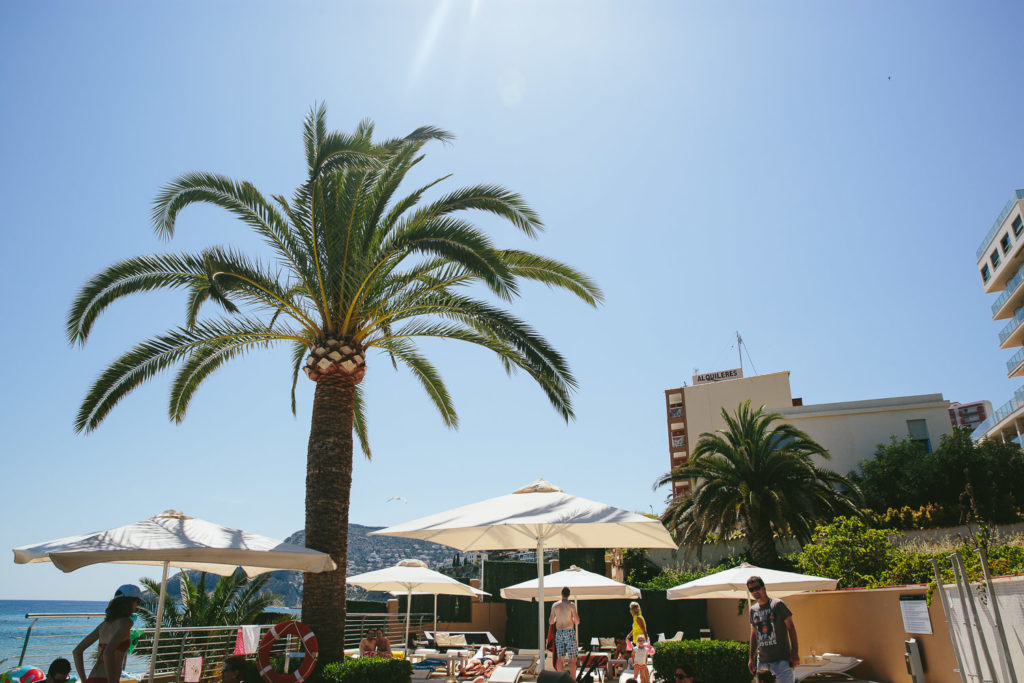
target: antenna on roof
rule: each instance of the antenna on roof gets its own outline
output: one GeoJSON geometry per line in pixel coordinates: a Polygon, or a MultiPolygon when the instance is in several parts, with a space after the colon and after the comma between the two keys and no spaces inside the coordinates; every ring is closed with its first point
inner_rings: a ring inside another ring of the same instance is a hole
{"type": "Polygon", "coordinates": [[[742,339],[739,332],[737,330],[736,334],[737,344],[737,349],[739,357],[741,376],[742,376],[743,365],[742,350],[742,339]]]}
{"type": "Polygon", "coordinates": [[[737,344],[737,348],[739,356],[741,374],[742,376],[743,364],[743,351],[746,350],[747,358],[754,373],[754,376],[758,374],[749,353],[749,348],[745,345],[739,332],[737,330],[736,334],[737,344]]]}

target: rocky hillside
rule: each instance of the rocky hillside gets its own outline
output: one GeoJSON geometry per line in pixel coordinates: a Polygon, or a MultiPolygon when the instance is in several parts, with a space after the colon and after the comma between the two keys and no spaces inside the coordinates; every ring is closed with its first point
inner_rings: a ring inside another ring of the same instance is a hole
{"type": "MultiPolygon", "coordinates": [[[[420,559],[432,568],[450,566],[457,551],[449,547],[429,542],[382,536],[368,536],[369,532],[382,528],[351,524],[349,528],[347,576],[395,565],[403,559],[420,559]]],[[[302,573],[293,571],[276,571],[267,585],[268,590],[281,596],[285,607],[296,607],[301,604],[302,584],[302,573]]],[[[179,583],[176,575],[168,579],[168,593],[176,599],[180,597],[179,583]]],[[[298,531],[284,540],[295,545],[305,545],[304,531],[298,531]]],[[[348,590],[350,598],[367,599],[366,592],[350,586],[348,590]]],[[[198,577],[198,571],[189,574],[193,578],[198,577]]],[[[212,581],[208,579],[207,585],[212,586],[212,581]]]]}

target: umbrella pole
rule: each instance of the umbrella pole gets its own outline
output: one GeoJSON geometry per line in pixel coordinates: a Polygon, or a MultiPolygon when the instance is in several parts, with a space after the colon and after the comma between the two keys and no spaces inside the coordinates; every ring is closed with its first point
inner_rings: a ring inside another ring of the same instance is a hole
{"type": "Polygon", "coordinates": [[[161,629],[166,596],[166,588],[169,564],[169,561],[164,561],[163,566],[160,593],[158,603],[156,618],[151,658],[149,669],[149,683],[153,683],[154,679],[158,646],[161,629]]]}
{"type": "Polygon", "coordinates": [[[538,578],[538,642],[539,654],[538,671],[543,672],[546,655],[546,644],[544,636],[544,593],[543,580],[544,576],[543,567],[543,538],[538,538],[536,551],[538,578]]]}
{"type": "Polygon", "coordinates": [[[437,607],[438,599],[438,595],[436,592],[434,595],[434,612],[433,627],[436,632],[437,629],[437,614],[438,610],[437,607]]]}
{"type": "Polygon", "coordinates": [[[410,631],[411,609],[412,587],[410,586],[408,590],[407,601],[407,614],[405,634],[405,640],[403,648],[408,654],[409,648],[409,635],[410,631]]]}

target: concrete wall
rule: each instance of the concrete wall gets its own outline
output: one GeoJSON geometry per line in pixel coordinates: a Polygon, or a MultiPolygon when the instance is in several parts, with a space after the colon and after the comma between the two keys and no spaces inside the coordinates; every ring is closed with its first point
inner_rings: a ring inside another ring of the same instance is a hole
{"type": "Polygon", "coordinates": [[[749,399],[755,409],[763,404],[769,409],[775,411],[792,405],[788,371],[738,379],[685,387],[685,402],[684,406],[688,444],[695,445],[701,434],[706,432],[711,433],[726,426],[721,416],[721,408],[726,408],[728,412],[733,413],[739,404],[749,399]]]}
{"type": "Polygon", "coordinates": [[[933,449],[939,445],[941,436],[953,434],[948,412],[948,403],[939,393],[930,395],[802,406],[793,406],[779,410],[786,419],[824,446],[832,456],[830,462],[818,458],[820,464],[844,475],[856,468],[859,462],[872,457],[879,443],[888,443],[891,437],[903,438],[909,436],[907,420],[926,420],[930,442],[933,449]]]}
{"type": "Polygon", "coordinates": [[[505,644],[506,626],[506,613],[505,602],[481,602],[473,601],[472,606],[471,620],[467,622],[438,622],[438,631],[489,631],[501,644],[505,644]]]}
{"type": "MultiPolygon", "coordinates": [[[[793,612],[801,658],[813,651],[817,653],[832,652],[864,659],[863,663],[851,672],[859,677],[885,683],[908,683],[911,679],[904,665],[904,641],[912,637],[920,639],[926,664],[926,680],[930,683],[960,683],[959,675],[954,672],[955,660],[940,601],[937,595],[929,608],[932,631],[930,635],[908,634],[904,632],[899,603],[900,595],[921,595],[927,593],[924,586],[871,590],[846,590],[791,596],[783,598],[793,612]]],[[[750,626],[745,613],[737,615],[738,601],[729,599],[708,600],[707,615],[714,638],[749,641],[750,626]]]]}

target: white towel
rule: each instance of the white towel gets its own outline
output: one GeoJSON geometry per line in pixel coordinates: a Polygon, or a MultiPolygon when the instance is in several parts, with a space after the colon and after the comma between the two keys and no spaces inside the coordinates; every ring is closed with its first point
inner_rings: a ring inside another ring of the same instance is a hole
{"type": "Polygon", "coordinates": [[[254,654],[257,650],[260,637],[260,626],[256,625],[249,625],[240,627],[236,635],[236,641],[233,655],[245,655],[254,654]]]}
{"type": "Polygon", "coordinates": [[[183,680],[187,683],[199,683],[201,677],[203,661],[202,657],[185,658],[183,665],[183,680]]]}

